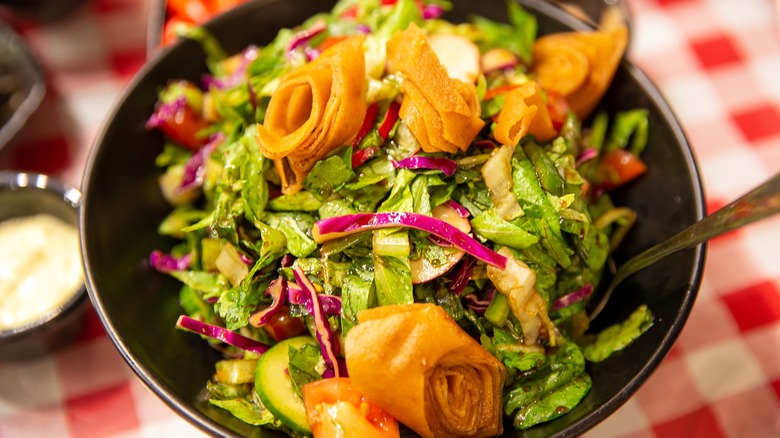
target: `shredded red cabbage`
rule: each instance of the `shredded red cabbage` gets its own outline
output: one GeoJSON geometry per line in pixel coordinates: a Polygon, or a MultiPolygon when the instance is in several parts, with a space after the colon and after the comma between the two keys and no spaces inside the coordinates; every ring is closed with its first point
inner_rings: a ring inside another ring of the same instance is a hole
{"type": "Polygon", "coordinates": [[[593,291],[593,284],[587,284],[586,285],[574,291],[555,300],[550,307],[550,311],[558,310],[569,306],[578,302],[582,301],[591,295],[593,291]]]}
{"type": "Polygon", "coordinates": [[[160,272],[165,273],[176,271],[182,271],[190,267],[192,256],[190,253],[184,255],[180,257],[175,257],[169,254],[165,254],[158,250],[154,250],[150,253],[149,260],[150,265],[160,272]]]}
{"type": "Polygon", "coordinates": [[[474,257],[466,256],[462,261],[458,263],[457,268],[451,278],[450,291],[456,295],[460,295],[466,287],[471,277],[473,267],[477,260],[474,257]]]}
{"type": "Polygon", "coordinates": [[[442,6],[437,4],[429,4],[424,6],[422,13],[424,19],[433,19],[440,18],[443,14],[445,12],[442,6]]]}
{"type": "Polygon", "coordinates": [[[453,199],[450,199],[445,202],[445,206],[446,205],[458,213],[461,217],[466,218],[470,216],[470,212],[464,207],[453,199]]]}
{"type": "Polygon", "coordinates": [[[332,377],[340,377],[341,372],[337,355],[339,352],[339,345],[334,336],[324,312],[315,288],[299,267],[293,269],[294,276],[298,285],[307,299],[311,300],[315,327],[315,333],[326,367],[333,373],[332,377]]]}
{"type": "Polygon", "coordinates": [[[177,321],[176,326],[191,331],[195,333],[215,339],[243,350],[261,354],[271,347],[263,343],[236,333],[225,328],[197,320],[185,315],[181,315],[177,321]]]}
{"type": "Polygon", "coordinates": [[[146,123],[145,127],[148,129],[152,129],[161,126],[166,121],[175,117],[175,115],[187,105],[186,97],[182,95],[171,102],[163,103],[157,106],[157,107],[146,123]]]}
{"type": "Polygon", "coordinates": [[[583,163],[598,157],[598,151],[593,148],[586,148],[580,155],[576,160],[575,167],[579,167],[583,163]]]}
{"type": "Polygon", "coordinates": [[[185,164],[182,180],[178,188],[176,189],[177,193],[183,193],[201,186],[206,172],[206,164],[209,157],[224,139],[224,133],[219,132],[211,136],[209,142],[191,156],[185,164]]]}
{"type": "Polygon", "coordinates": [[[390,212],[388,213],[360,213],[323,219],[314,224],[312,231],[315,242],[320,243],[349,234],[380,228],[395,227],[402,226],[421,230],[437,236],[449,242],[482,261],[501,269],[505,269],[507,261],[505,257],[485,246],[447,222],[426,215],[407,212],[390,212]]]}
{"type": "Polygon", "coordinates": [[[474,142],[474,146],[480,149],[494,149],[498,147],[498,145],[494,142],[488,139],[482,139],[474,142]]]}
{"type": "Polygon", "coordinates": [[[270,295],[273,300],[271,305],[261,310],[254,313],[249,317],[248,322],[255,327],[260,327],[267,324],[276,313],[282,308],[285,301],[284,295],[287,287],[287,282],[283,277],[279,277],[272,282],[266,290],[266,294],[270,295]]]}
{"type": "Polygon", "coordinates": [[[290,267],[293,265],[295,258],[291,254],[287,253],[282,256],[280,263],[281,267],[290,267]]]}
{"type": "Polygon", "coordinates": [[[247,78],[247,68],[257,57],[259,53],[259,48],[254,45],[250,45],[242,52],[240,62],[227,78],[217,78],[211,75],[204,75],[202,79],[202,85],[204,89],[208,89],[213,86],[218,89],[229,89],[241,84],[247,78]]]}
{"type": "MultiPolygon", "coordinates": [[[[310,28],[298,32],[292,36],[288,44],[287,51],[287,55],[288,57],[292,56],[292,52],[299,47],[309,42],[314,37],[318,35],[327,29],[327,24],[322,20],[317,20],[310,28]]],[[[311,55],[307,53],[307,59],[311,55]]]]}
{"type": "Polygon", "coordinates": [[[396,168],[421,169],[427,169],[438,170],[451,177],[457,169],[457,163],[453,160],[448,158],[442,157],[413,156],[397,161],[393,161],[393,166],[396,168]]]}
{"type": "Polygon", "coordinates": [[[476,313],[480,315],[483,315],[487,309],[490,303],[490,299],[486,300],[482,300],[475,294],[467,294],[464,298],[466,305],[476,313]]]}
{"type": "MultiPolygon", "coordinates": [[[[291,304],[302,305],[306,308],[307,313],[313,316],[314,312],[313,303],[297,284],[288,284],[287,288],[288,300],[291,304]]],[[[319,294],[318,297],[324,313],[327,316],[340,315],[342,303],[341,298],[337,296],[325,294],[319,294]]]]}

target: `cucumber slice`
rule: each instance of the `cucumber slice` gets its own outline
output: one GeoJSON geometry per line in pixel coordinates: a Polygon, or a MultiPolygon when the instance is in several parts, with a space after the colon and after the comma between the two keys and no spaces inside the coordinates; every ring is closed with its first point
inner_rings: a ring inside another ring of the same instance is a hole
{"type": "Polygon", "coordinates": [[[270,348],[259,358],[255,372],[255,382],[254,387],[255,391],[266,408],[277,418],[293,430],[302,434],[311,435],[311,430],[307,420],[305,407],[302,399],[294,392],[290,378],[286,370],[289,365],[289,348],[292,347],[297,349],[306,344],[317,344],[313,338],[306,336],[300,336],[281,341],[270,348]]]}

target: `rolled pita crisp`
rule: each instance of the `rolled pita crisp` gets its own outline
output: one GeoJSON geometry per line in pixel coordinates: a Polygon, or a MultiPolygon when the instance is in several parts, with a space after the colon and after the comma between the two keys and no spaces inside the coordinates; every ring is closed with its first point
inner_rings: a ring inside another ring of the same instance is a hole
{"type": "Polygon", "coordinates": [[[258,125],[257,142],[263,155],[273,160],[282,182],[282,193],[291,194],[300,190],[304,179],[315,163],[336,149],[349,143],[361,126],[367,107],[364,99],[365,77],[365,60],[362,34],[343,40],[328,48],[315,60],[287,73],[281,80],[278,88],[270,99],[263,124],[258,125]]]}
{"type": "Polygon", "coordinates": [[[353,385],[368,398],[423,437],[485,437],[499,435],[503,430],[501,397],[506,371],[503,365],[460,327],[442,308],[436,305],[420,303],[378,307],[358,313],[358,324],[348,332],[345,342],[346,363],[353,385]]]}
{"type": "Polygon", "coordinates": [[[529,81],[524,84],[510,91],[506,95],[504,105],[498,115],[495,128],[493,133],[496,140],[505,145],[515,145],[528,133],[533,134],[538,141],[545,141],[553,139],[558,133],[553,126],[549,112],[543,98],[541,89],[535,81],[529,81]]]}
{"type": "Polygon", "coordinates": [[[574,113],[582,120],[590,114],[606,91],[615,73],[626,48],[628,40],[628,31],[625,25],[621,24],[608,29],[586,32],[575,32],[555,33],[541,37],[534,43],[532,72],[543,89],[555,92],[565,97],[574,113]]]}
{"type": "Polygon", "coordinates": [[[480,117],[481,109],[475,85],[451,78],[431,47],[421,29],[414,22],[405,30],[396,33],[387,43],[388,70],[392,72],[401,72],[404,77],[400,90],[404,97],[399,112],[399,117],[407,124],[424,151],[429,153],[466,151],[485,123],[480,117]]]}

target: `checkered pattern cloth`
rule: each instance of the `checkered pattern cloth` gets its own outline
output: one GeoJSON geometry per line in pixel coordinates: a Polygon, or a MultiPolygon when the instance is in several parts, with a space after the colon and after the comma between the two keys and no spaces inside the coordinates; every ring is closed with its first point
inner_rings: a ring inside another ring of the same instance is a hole
{"type": "MultiPolygon", "coordinates": [[[[617,412],[585,435],[591,437],[780,437],[780,217],[770,219],[710,241],[702,288],[686,327],[668,356],[640,390],[617,412]]],[[[628,0],[635,21],[629,56],[657,84],[681,120],[700,165],[710,212],[715,210],[780,170],[780,6],[769,0],[628,0]]],[[[27,23],[14,23],[44,64],[50,88],[41,109],[15,141],[0,152],[0,169],[22,169],[49,173],[78,186],[89,145],[111,105],[135,70],[144,62],[145,32],[148,2],[141,0],[91,0],[66,19],[43,26],[27,23]]],[[[89,315],[85,332],[73,345],[32,362],[0,363],[0,437],[59,436],[197,436],[202,434],[174,413],[137,379],[108,339],[94,314],[89,315]]]]}

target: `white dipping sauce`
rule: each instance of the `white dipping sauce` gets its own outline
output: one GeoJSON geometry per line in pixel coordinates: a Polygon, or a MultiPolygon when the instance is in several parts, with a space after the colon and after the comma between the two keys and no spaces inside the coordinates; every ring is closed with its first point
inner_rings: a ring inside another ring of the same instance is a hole
{"type": "Polygon", "coordinates": [[[42,214],[38,215],[10,219],[0,222],[0,331],[25,324],[43,316],[51,310],[64,303],[79,289],[83,282],[78,243],[78,233],[76,228],[51,215],[42,214]]]}

